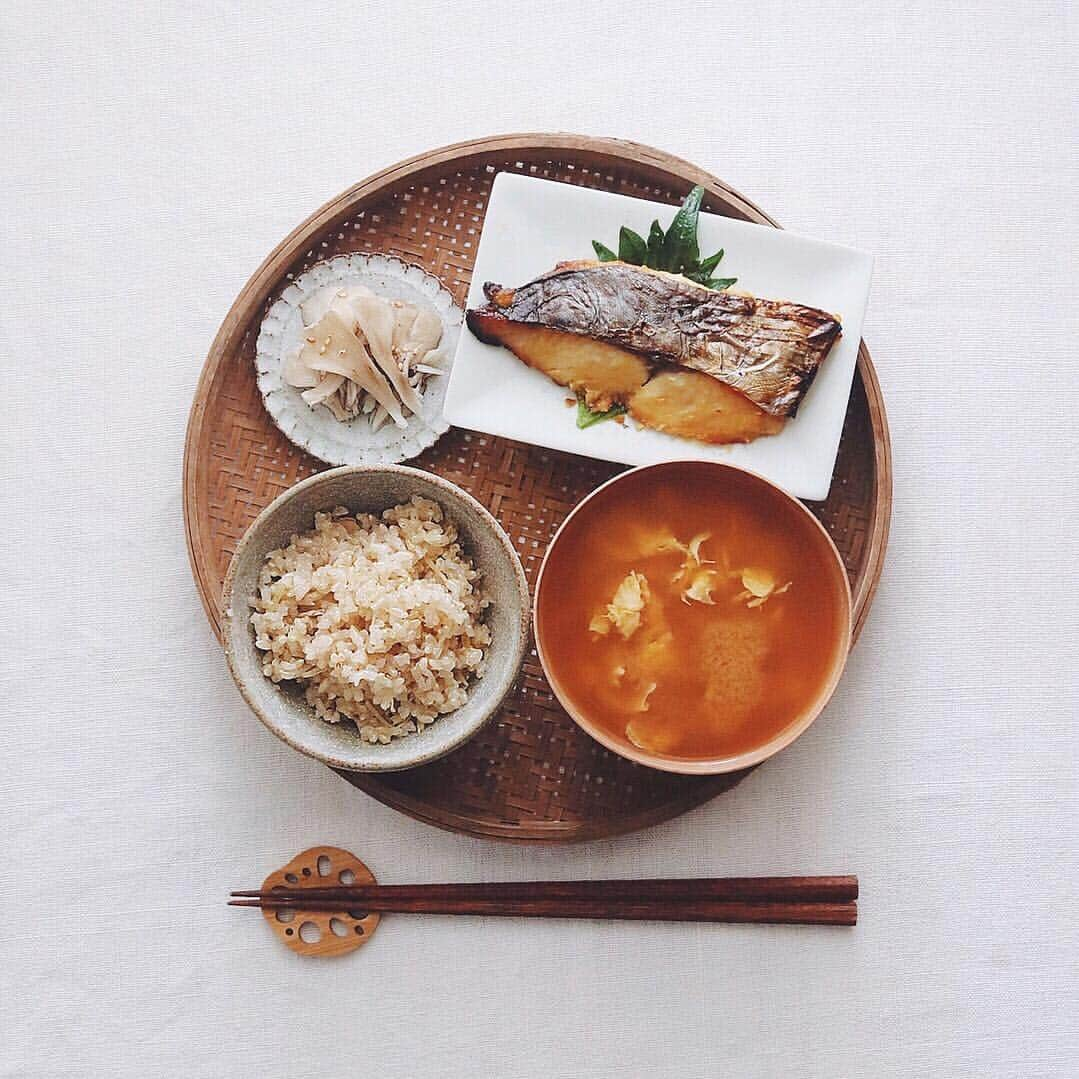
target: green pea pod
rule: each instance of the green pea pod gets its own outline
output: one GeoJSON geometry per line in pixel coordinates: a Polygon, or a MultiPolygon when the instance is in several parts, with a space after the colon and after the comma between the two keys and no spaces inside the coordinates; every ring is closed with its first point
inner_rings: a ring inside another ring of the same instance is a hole
{"type": "Polygon", "coordinates": [[[600,242],[593,240],[592,245],[600,262],[618,261],[618,257],[616,254],[600,242]]]}

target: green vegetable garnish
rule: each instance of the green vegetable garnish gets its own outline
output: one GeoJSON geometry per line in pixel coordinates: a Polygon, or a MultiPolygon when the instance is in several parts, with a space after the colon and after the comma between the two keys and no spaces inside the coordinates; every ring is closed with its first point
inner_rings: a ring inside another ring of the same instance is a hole
{"type": "Polygon", "coordinates": [[[645,261],[647,249],[645,240],[635,232],[624,225],[620,230],[618,255],[620,260],[641,266],[645,261]]]}
{"type": "Polygon", "coordinates": [[[651,227],[647,243],[646,256],[644,265],[654,268],[661,268],[663,263],[663,248],[665,236],[664,231],[660,225],[658,220],[654,220],[651,227]]]}
{"type": "Polygon", "coordinates": [[[618,404],[603,412],[595,412],[589,409],[582,397],[578,397],[577,408],[576,424],[579,429],[585,429],[597,423],[625,414],[627,410],[624,405],[618,404]]]}
{"type": "Polygon", "coordinates": [[[702,261],[697,266],[696,273],[702,277],[702,279],[707,279],[723,257],[725,251],[721,249],[717,253],[702,261]]]}
{"type": "MultiPolygon", "coordinates": [[[[624,227],[620,230],[617,254],[598,241],[591,241],[597,257],[602,262],[619,260],[627,263],[680,274],[697,283],[716,290],[725,289],[736,283],[737,278],[715,278],[710,276],[724,256],[723,249],[700,261],[697,235],[700,209],[704,194],[704,188],[696,185],[688,195],[665,233],[657,220],[653,221],[647,240],[628,227],[624,227]]],[[[600,414],[600,418],[608,418],[607,414],[600,414]]],[[[581,423],[579,417],[578,426],[591,425],[581,423]]]]}
{"type": "Polygon", "coordinates": [[[677,273],[692,272],[696,270],[699,259],[697,236],[699,210],[704,194],[703,187],[697,186],[689,194],[676,214],[667,231],[664,243],[664,257],[667,270],[677,273]]]}

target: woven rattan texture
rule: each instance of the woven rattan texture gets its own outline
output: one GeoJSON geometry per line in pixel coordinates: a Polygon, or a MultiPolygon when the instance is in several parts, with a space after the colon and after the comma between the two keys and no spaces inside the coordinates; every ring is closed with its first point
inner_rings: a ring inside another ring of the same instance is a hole
{"type": "MultiPolygon", "coordinates": [[[[373,193],[355,212],[323,229],[291,264],[220,364],[195,406],[205,410],[186,463],[200,485],[196,499],[186,487],[188,530],[196,573],[213,622],[228,561],[247,525],[278,493],[323,466],[294,448],[268,419],[256,388],[253,357],[260,319],[286,279],[319,260],[347,251],[386,252],[434,272],[463,306],[491,183],[497,171],[513,170],[677,204],[691,182],[656,183],[656,169],[637,159],[589,166],[587,153],[538,154],[517,150],[442,162],[373,193]]],[[[430,823],[477,834],[532,840],[584,839],[617,833],[668,818],[734,785],[744,774],[698,778],[660,774],[623,761],[580,732],[553,698],[533,650],[500,717],[472,742],[442,761],[405,773],[345,777],[379,799],[430,823]]],[[[533,585],[546,545],[572,506],[619,467],[453,428],[416,462],[471,491],[501,521],[521,555],[529,582],[533,585]]],[[[877,480],[879,453],[862,372],[872,370],[863,348],[830,499],[814,507],[846,561],[860,616],[869,600],[880,560],[867,557],[875,535],[881,546],[888,522],[880,503],[888,494],[877,480]]],[[[705,208],[746,216],[716,194],[705,208]]]]}

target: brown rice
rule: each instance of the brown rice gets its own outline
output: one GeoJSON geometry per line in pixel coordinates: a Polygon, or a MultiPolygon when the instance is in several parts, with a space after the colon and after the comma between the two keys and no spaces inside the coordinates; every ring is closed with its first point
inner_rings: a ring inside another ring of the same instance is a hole
{"type": "Polygon", "coordinates": [[[287,547],[269,552],[261,572],[251,620],[263,659],[263,673],[275,682],[295,681],[303,685],[306,699],[320,717],[329,722],[352,719],[364,740],[383,743],[410,733],[465,704],[471,679],[482,676],[490,633],[480,616],[489,603],[478,586],[480,575],[460,548],[455,527],[435,502],[418,496],[377,516],[362,514],[351,517],[343,507],[315,515],[314,531],[294,536],[287,547]]]}

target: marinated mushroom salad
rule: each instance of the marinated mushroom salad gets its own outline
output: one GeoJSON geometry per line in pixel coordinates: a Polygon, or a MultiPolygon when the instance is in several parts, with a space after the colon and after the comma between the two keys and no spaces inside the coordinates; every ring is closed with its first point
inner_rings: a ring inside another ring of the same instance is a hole
{"type": "Polygon", "coordinates": [[[301,397],[311,409],[322,405],[340,422],[366,415],[375,432],[389,420],[403,429],[408,414],[420,411],[420,399],[429,378],[443,375],[441,354],[437,350],[443,335],[443,324],[437,312],[424,306],[376,295],[361,283],[346,286],[326,285],[299,305],[304,328],[302,345],[285,356],[283,375],[286,384],[302,390],[301,397]]]}

